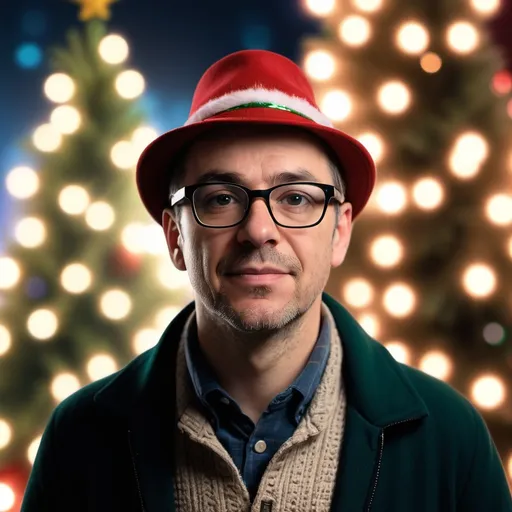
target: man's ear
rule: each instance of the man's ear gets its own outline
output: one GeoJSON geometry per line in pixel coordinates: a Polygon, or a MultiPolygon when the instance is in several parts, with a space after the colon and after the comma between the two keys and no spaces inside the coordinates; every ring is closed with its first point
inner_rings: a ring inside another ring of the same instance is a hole
{"type": "Polygon", "coordinates": [[[331,266],[335,268],[341,265],[345,258],[350,242],[352,231],[352,204],[347,202],[340,206],[340,210],[337,224],[333,235],[332,248],[331,266]]]}
{"type": "Polygon", "coordinates": [[[174,213],[169,209],[165,209],[162,214],[162,224],[170,256],[176,268],[185,272],[186,268],[183,252],[183,238],[180,231],[180,227],[174,213]]]}

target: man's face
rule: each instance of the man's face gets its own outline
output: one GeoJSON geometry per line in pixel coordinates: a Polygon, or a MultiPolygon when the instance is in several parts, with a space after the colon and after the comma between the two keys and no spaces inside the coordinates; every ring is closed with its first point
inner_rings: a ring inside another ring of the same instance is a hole
{"type": "MultiPolygon", "coordinates": [[[[196,296],[196,306],[199,316],[201,308],[206,308],[209,314],[239,330],[246,331],[271,331],[282,328],[301,316],[317,301],[321,301],[321,294],[327,282],[331,267],[341,265],[350,241],[352,208],[349,203],[342,204],[337,225],[333,201],[329,207],[322,222],[314,227],[293,229],[278,226],[273,221],[263,199],[258,198],[251,204],[249,214],[243,223],[233,227],[217,229],[202,227],[195,221],[189,200],[180,203],[181,215],[178,221],[167,209],[162,219],[172,260],[178,269],[187,271],[196,296]],[[246,275],[239,272],[250,267],[252,272],[267,267],[282,270],[282,275],[246,275]]],[[[251,189],[266,189],[273,186],[272,178],[281,173],[297,173],[307,169],[319,183],[333,184],[327,157],[314,139],[308,135],[289,130],[270,130],[238,129],[234,131],[220,131],[196,141],[190,149],[185,164],[185,185],[195,184],[203,174],[214,172],[239,174],[239,183],[251,189]]],[[[314,181],[306,178],[286,181],[314,181]]]]}

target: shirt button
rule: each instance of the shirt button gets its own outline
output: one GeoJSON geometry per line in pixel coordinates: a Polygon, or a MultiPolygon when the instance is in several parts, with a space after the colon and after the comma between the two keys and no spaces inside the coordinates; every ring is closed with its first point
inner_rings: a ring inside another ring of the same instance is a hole
{"type": "Polygon", "coordinates": [[[228,398],[224,397],[223,396],[220,400],[222,404],[229,405],[230,401],[228,398]]]}
{"type": "Polygon", "coordinates": [[[266,441],[261,440],[255,443],[254,450],[258,453],[262,453],[266,451],[267,446],[265,442],[266,441]]]}

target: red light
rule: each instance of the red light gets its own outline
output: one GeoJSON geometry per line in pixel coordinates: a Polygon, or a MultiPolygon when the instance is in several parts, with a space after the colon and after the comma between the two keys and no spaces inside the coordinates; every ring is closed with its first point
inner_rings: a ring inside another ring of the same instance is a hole
{"type": "Polygon", "coordinates": [[[494,76],[492,80],[492,88],[496,94],[500,95],[504,95],[509,94],[512,90],[512,76],[510,72],[506,70],[502,70],[504,71],[497,72],[494,76]]]}

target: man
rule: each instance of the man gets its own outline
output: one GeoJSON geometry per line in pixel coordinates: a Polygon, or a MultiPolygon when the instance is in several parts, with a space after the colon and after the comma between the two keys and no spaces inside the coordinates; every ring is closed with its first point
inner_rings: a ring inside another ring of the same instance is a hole
{"type": "Polygon", "coordinates": [[[251,511],[512,512],[512,502],[501,462],[483,420],[469,402],[444,383],[396,362],[382,345],[370,338],[342,306],[323,292],[331,268],[342,264],[349,245],[353,220],[368,202],[376,175],[372,159],[358,142],[332,127],[318,109],[310,86],[301,70],[287,58],[265,51],[243,51],[227,56],[208,69],[197,86],[187,124],[158,138],[142,154],[137,171],[138,188],[149,213],[162,225],[174,266],[189,274],[196,299],[172,321],[157,346],[141,355],[120,372],[83,388],[57,407],[45,432],[25,496],[22,512],[65,511],[232,512],[251,511]]]}

